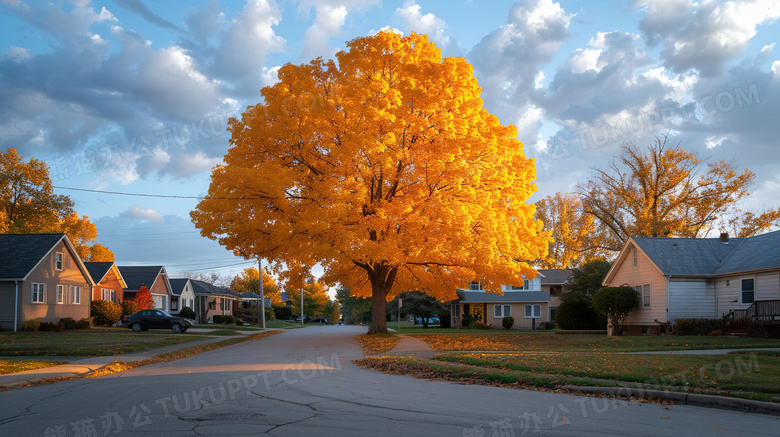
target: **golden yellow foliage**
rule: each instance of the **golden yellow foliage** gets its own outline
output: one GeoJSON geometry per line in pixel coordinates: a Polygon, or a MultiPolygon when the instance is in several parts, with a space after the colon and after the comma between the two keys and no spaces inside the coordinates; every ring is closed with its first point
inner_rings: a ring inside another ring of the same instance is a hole
{"type": "Polygon", "coordinates": [[[600,248],[602,233],[598,228],[593,215],[586,213],[578,195],[570,193],[556,193],[555,195],[546,197],[536,202],[536,219],[544,223],[544,230],[550,232],[551,237],[547,257],[541,264],[542,268],[555,269],[569,269],[578,267],[589,259],[605,255],[604,251],[600,248]]]}
{"type": "MultiPolygon", "coordinates": [[[[258,269],[254,267],[250,267],[243,270],[240,274],[235,276],[231,282],[229,288],[233,291],[239,293],[251,292],[259,294],[259,276],[258,269]]],[[[263,270],[263,284],[264,298],[270,298],[273,304],[282,304],[279,291],[275,278],[268,273],[265,268],[263,270]]]]}
{"type": "Polygon", "coordinates": [[[547,237],[533,217],[535,207],[526,201],[536,190],[534,161],[525,157],[515,127],[501,125],[496,117],[485,111],[471,66],[462,58],[444,58],[425,35],[400,36],[392,32],[381,32],[371,37],[356,38],[333,60],[318,59],[303,65],[286,65],[279,70],[279,83],[262,89],[264,103],[248,107],[240,120],[231,120],[232,145],[222,164],[214,169],[208,195],[190,215],[203,236],[213,238],[239,255],[268,258],[271,269],[289,284],[301,280],[317,262],[324,267],[323,284],[343,283],[357,296],[372,296],[375,323],[369,332],[386,332],[385,302],[401,291],[419,290],[441,299],[454,299],[456,287],[478,277],[491,291],[537,274],[528,264],[546,257],[547,237]]]}

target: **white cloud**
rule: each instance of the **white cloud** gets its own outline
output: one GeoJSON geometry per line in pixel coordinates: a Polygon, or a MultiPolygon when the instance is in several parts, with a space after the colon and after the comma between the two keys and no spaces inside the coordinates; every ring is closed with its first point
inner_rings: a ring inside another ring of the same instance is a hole
{"type": "Polygon", "coordinates": [[[434,42],[442,52],[443,56],[463,56],[456,41],[450,36],[445,34],[447,26],[445,22],[431,13],[423,14],[419,5],[414,0],[410,0],[405,3],[403,7],[395,9],[394,16],[400,19],[404,24],[406,28],[419,34],[427,34],[430,41],[434,42]]]}
{"type": "Polygon", "coordinates": [[[340,29],[344,24],[348,11],[344,5],[334,6],[326,5],[316,6],[316,19],[314,24],[308,28],[304,35],[304,39],[305,43],[304,48],[299,57],[300,61],[307,62],[318,57],[329,58],[333,57],[336,51],[334,47],[329,44],[330,37],[337,35],[340,29]]]}
{"type": "Polygon", "coordinates": [[[771,0],[735,1],[718,2],[710,1],[694,2],[690,0],[658,0],[641,2],[647,5],[645,16],[639,25],[650,45],[662,44],[662,55],[666,66],[677,72],[684,72],[690,69],[696,69],[704,75],[710,76],[721,72],[726,62],[735,58],[747,48],[749,42],[756,34],[758,26],[772,21],[780,17],[780,2],[771,0]]]}
{"type": "Polygon", "coordinates": [[[707,149],[712,149],[721,146],[728,138],[725,136],[710,136],[705,139],[705,145],[707,149]]]}
{"type": "Polygon", "coordinates": [[[165,222],[164,217],[158,212],[152,209],[145,209],[138,205],[134,205],[129,208],[120,214],[120,216],[135,219],[148,221],[160,224],[165,222]]]}

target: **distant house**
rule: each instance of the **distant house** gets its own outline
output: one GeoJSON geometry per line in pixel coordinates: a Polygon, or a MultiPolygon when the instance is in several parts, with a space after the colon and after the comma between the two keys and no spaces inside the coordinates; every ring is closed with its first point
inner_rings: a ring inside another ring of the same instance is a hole
{"type": "Polygon", "coordinates": [[[21,329],[25,321],[36,319],[43,322],[57,323],[62,318],[70,317],[77,321],[90,316],[90,291],[93,284],[92,278],[68,238],[65,234],[23,234],[19,235],[1,234],[0,239],[0,328],[15,331],[21,329]]]}
{"type": "Polygon", "coordinates": [[[531,329],[537,327],[540,323],[553,320],[554,313],[551,309],[551,290],[556,293],[555,308],[559,302],[557,296],[563,291],[563,286],[570,275],[570,270],[539,270],[537,276],[532,279],[524,279],[517,285],[501,285],[503,295],[483,290],[479,281],[472,281],[467,289],[456,289],[458,299],[453,302],[451,308],[451,320],[454,327],[464,326],[470,320],[488,324],[493,328],[503,329],[502,322],[503,318],[510,316],[514,318],[513,329],[531,329]],[[549,281],[545,281],[547,272],[551,272],[549,281]],[[569,272],[568,277],[564,273],[569,272]]]}
{"type": "Polygon", "coordinates": [[[654,238],[638,237],[630,238],[625,244],[603,282],[607,286],[628,285],[635,288],[640,296],[639,308],[631,313],[627,320],[627,334],[659,333],[661,324],[673,323],[680,318],[716,318],[731,315],[755,318],[766,323],[780,323],[780,231],[747,238],[729,238],[727,233],[718,238],[654,238]]]}
{"type": "Polygon", "coordinates": [[[170,311],[170,301],[172,293],[170,284],[166,270],[163,266],[117,266],[127,285],[123,292],[123,300],[134,300],[136,294],[142,286],[146,286],[150,291],[154,302],[155,308],[170,311]]]}
{"type": "Polygon", "coordinates": [[[548,319],[550,321],[555,321],[555,313],[561,302],[560,298],[561,294],[567,292],[568,279],[571,278],[573,272],[569,269],[545,269],[537,271],[541,277],[540,283],[541,285],[541,290],[547,292],[550,297],[548,319]]]}
{"type": "Polygon", "coordinates": [[[193,286],[190,279],[169,279],[171,286],[171,292],[172,292],[170,304],[170,314],[178,314],[184,307],[188,307],[194,311],[195,311],[195,296],[193,286]]]}
{"type": "Polygon", "coordinates": [[[191,279],[190,281],[193,287],[195,298],[195,309],[198,323],[208,323],[214,315],[233,315],[233,311],[238,305],[237,303],[240,295],[227,288],[216,286],[207,282],[199,280],[191,279]]]}
{"type": "Polygon", "coordinates": [[[114,262],[84,262],[85,265],[92,278],[95,285],[92,288],[91,300],[103,300],[112,301],[121,304],[123,301],[123,290],[128,287],[114,262]]]}

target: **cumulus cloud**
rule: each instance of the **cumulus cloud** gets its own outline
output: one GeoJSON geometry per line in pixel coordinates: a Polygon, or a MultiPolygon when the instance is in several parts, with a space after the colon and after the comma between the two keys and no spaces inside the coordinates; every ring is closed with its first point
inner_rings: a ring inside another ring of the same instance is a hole
{"type": "Polygon", "coordinates": [[[446,34],[446,23],[441,19],[430,13],[422,14],[422,8],[413,0],[409,0],[401,8],[397,8],[393,16],[400,19],[406,29],[421,34],[427,34],[430,41],[434,42],[441,51],[443,56],[464,56],[454,38],[446,34]]]}
{"type": "Polygon", "coordinates": [[[164,217],[158,212],[152,209],[145,209],[139,205],[134,205],[129,208],[120,214],[120,216],[139,220],[148,221],[160,224],[165,222],[164,217]]]}
{"type": "Polygon", "coordinates": [[[691,0],[656,0],[637,2],[646,7],[646,13],[639,25],[649,45],[661,45],[664,65],[677,72],[683,72],[693,68],[703,75],[710,76],[720,73],[727,62],[735,58],[746,49],[750,40],[755,36],[757,27],[780,17],[780,3],[772,0],[727,1],[723,2],[709,1],[695,2],[691,0]]]}

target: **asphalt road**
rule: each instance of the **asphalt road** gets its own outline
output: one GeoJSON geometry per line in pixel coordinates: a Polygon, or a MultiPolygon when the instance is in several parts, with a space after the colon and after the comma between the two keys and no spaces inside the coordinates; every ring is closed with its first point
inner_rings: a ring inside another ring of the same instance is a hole
{"type": "Polygon", "coordinates": [[[288,331],[265,339],[243,343],[182,359],[109,376],[0,392],[0,436],[80,437],[129,435],[181,436],[204,435],[342,436],[455,436],[510,437],[527,435],[736,436],[779,436],[780,421],[778,417],[688,406],[667,406],[531,391],[425,381],[402,376],[387,375],[358,368],[349,361],[363,356],[355,336],[366,331],[365,327],[323,326],[288,331]]]}

